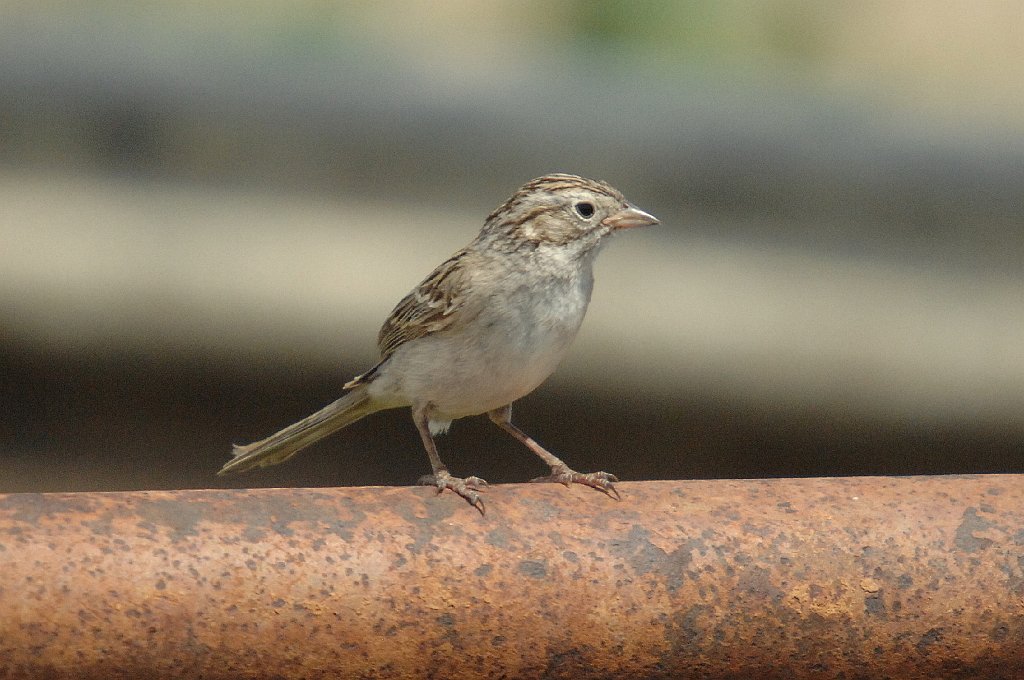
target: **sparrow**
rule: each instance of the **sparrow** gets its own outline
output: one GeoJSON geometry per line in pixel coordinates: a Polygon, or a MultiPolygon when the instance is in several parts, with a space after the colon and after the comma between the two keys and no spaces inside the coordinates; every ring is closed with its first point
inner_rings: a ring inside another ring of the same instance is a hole
{"type": "Polygon", "coordinates": [[[434,438],[446,432],[454,420],[486,413],[496,425],[526,446],[549,466],[550,474],[531,481],[588,485],[618,499],[615,476],[606,472],[580,473],[571,468],[512,423],[512,404],[538,387],[562,361],[586,314],[593,287],[593,261],[612,235],[633,228],[657,224],[659,220],[629,203],[620,192],[606,183],[568,174],[549,174],[526,183],[486,218],[482,229],[473,241],[446,260],[397,304],[378,333],[379,362],[347,383],[342,397],[313,414],[255,443],[233,446],[233,458],[220,469],[220,475],[281,463],[315,442],[375,412],[408,406],[433,470],[419,482],[455,492],[482,513],[486,511],[479,493],[487,483],[478,477],[454,477],[442,462],[434,438]]]}

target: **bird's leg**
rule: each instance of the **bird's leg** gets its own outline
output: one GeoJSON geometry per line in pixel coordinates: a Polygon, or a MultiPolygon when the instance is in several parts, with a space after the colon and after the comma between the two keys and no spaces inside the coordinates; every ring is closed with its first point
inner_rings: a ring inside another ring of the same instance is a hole
{"type": "Polygon", "coordinates": [[[462,497],[481,513],[485,514],[485,508],[478,492],[487,482],[477,477],[459,478],[451,476],[445,465],[441,461],[434,441],[429,428],[429,404],[413,409],[413,418],[419,432],[431,464],[433,474],[423,476],[418,480],[418,484],[436,486],[440,494],[446,487],[462,497]]]}
{"type": "Polygon", "coordinates": [[[606,472],[580,473],[573,470],[557,457],[545,449],[541,445],[511,422],[511,404],[488,412],[490,419],[498,426],[523,444],[543,460],[551,469],[551,475],[533,479],[532,482],[557,482],[569,486],[574,483],[582,484],[599,490],[611,497],[620,499],[620,495],[614,486],[615,482],[619,481],[615,475],[606,472]]]}

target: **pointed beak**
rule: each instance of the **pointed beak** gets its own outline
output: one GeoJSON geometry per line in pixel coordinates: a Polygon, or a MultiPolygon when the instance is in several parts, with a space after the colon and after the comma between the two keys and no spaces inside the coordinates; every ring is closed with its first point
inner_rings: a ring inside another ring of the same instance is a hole
{"type": "Polygon", "coordinates": [[[651,215],[634,207],[629,207],[606,218],[602,222],[602,224],[610,227],[614,230],[628,229],[633,228],[658,224],[659,220],[651,215]]]}

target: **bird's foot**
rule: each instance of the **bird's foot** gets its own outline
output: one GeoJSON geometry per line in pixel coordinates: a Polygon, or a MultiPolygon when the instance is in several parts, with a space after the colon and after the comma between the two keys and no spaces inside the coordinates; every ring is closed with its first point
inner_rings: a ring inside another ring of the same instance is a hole
{"type": "Polygon", "coordinates": [[[619,481],[615,475],[606,472],[580,473],[573,470],[564,465],[552,466],[552,475],[532,479],[531,482],[552,482],[561,483],[569,487],[572,483],[580,484],[594,488],[617,500],[621,500],[620,493],[614,488],[614,483],[619,481]]]}
{"type": "Polygon", "coordinates": [[[436,487],[439,494],[448,488],[463,498],[483,515],[485,511],[484,504],[478,492],[487,486],[487,482],[480,478],[473,476],[465,478],[452,477],[446,470],[432,475],[425,475],[418,480],[418,484],[436,487]]]}

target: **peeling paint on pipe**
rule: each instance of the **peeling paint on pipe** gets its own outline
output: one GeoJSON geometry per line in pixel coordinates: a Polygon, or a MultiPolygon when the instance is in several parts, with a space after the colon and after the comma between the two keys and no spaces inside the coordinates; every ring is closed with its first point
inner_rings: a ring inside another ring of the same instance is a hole
{"type": "Polygon", "coordinates": [[[369,488],[0,495],[0,677],[172,677],[405,677],[852,678],[1024,678],[1024,476],[989,476],[623,483],[621,503],[587,490],[551,485],[490,486],[485,518],[452,494],[437,495],[428,488],[369,488]]]}

